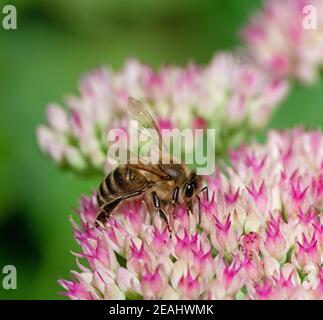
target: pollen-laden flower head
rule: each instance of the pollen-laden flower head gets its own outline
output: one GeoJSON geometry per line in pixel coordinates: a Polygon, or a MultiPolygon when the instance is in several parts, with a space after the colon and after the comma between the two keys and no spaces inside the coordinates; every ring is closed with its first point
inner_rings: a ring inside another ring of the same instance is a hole
{"type": "MultiPolygon", "coordinates": [[[[157,124],[160,129],[198,129],[213,128],[217,129],[208,142],[215,151],[222,152],[226,146],[236,144],[240,141],[246,131],[263,127],[287,91],[287,84],[283,81],[272,80],[256,68],[229,54],[224,53],[215,56],[211,63],[203,67],[191,64],[183,68],[174,66],[164,66],[158,71],[135,60],[128,60],[120,72],[114,72],[106,68],[96,70],[86,75],[81,79],[79,87],[79,96],[68,97],[66,101],[67,109],[55,104],[49,104],[47,111],[48,125],[41,125],[38,129],[38,141],[42,150],[60,165],[84,173],[108,171],[107,158],[108,147],[107,134],[113,128],[128,130],[128,97],[133,97],[147,104],[157,124]]],[[[190,141],[184,147],[195,145],[190,141]]]]}
{"type": "Polygon", "coordinates": [[[282,1],[278,0],[264,0],[264,6],[252,17],[250,22],[243,32],[243,36],[252,59],[257,62],[271,73],[275,73],[277,77],[288,77],[297,79],[303,82],[312,82],[317,78],[319,71],[323,64],[323,2],[320,0],[286,0],[282,1]]]}
{"type": "Polygon", "coordinates": [[[60,284],[66,289],[65,295],[73,299],[116,299],[133,298],[156,299],[323,299],[323,268],[322,217],[323,199],[321,182],[323,173],[323,134],[319,132],[304,132],[301,128],[290,131],[270,132],[266,145],[255,144],[235,150],[231,155],[231,164],[224,168],[225,173],[218,170],[214,176],[204,179],[209,188],[209,200],[201,193],[200,222],[197,201],[192,214],[188,214],[184,208],[178,206],[176,217],[172,215],[173,207],[166,210],[172,232],[171,236],[165,223],[154,211],[148,212],[146,205],[141,199],[125,203],[102,225],[95,227],[97,208],[95,197],[83,198],[79,212],[80,224],[73,223],[75,238],[81,247],[81,253],[76,254],[80,271],[73,271],[73,280],[61,280],[60,284]],[[86,264],[80,262],[85,259],[86,264]]]}

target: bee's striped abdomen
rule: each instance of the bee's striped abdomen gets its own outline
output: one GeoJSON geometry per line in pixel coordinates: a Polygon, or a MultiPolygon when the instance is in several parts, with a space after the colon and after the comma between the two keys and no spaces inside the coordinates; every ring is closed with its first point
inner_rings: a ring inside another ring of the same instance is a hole
{"type": "Polygon", "coordinates": [[[99,206],[103,205],[114,200],[119,197],[124,196],[133,191],[140,189],[145,185],[146,181],[145,177],[141,175],[142,174],[128,165],[122,166],[122,165],[118,167],[106,177],[100,185],[97,193],[97,197],[99,206]]]}
{"type": "Polygon", "coordinates": [[[113,175],[111,172],[102,182],[99,187],[97,194],[97,197],[99,206],[101,206],[107,202],[111,201],[119,195],[119,191],[114,182],[113,175]]]}

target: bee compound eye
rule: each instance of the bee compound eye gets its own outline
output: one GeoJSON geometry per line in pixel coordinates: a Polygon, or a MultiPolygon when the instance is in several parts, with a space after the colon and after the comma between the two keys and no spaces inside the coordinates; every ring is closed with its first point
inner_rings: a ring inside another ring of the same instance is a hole
{"type": "Polygon", "coordinates": [[[192,182],[188,182],[185,187],[184,196],[187,198],[191,198],[193,196],[194,190],[194,186],[192,182]]]}

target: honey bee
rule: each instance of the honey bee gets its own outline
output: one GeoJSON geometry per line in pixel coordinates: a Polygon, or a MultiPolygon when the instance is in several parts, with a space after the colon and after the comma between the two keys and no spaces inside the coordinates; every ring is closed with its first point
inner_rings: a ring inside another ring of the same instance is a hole
{"type": "MultiPolygon", "coordinates": [[[[160,216],[166,223],[170,231],[169,223],[165,213],[166,206],[171,205],[175,208],[176,204],[184,204],[188,212],[192,214],[194,197],[198,197],[198,193],[205,189],[199,190],[201,186],[201,176],[197,175],[195,171],[189,170],[187,166],[182,163],[174,163],[174,161],[168,161],[171,163],[162,163],[161,156],[156,164],[146,164],[139,159],[137,164],[128,163],[119,165],[115,170],[109,173],[99,186],[97,193],[97,201],[100,207],[100,210],[97,217],[97,221],[104,223],[117,208],[120,204],[129,199],[144,196],[149,209],[155,209],[160,216]]],[[[164,152],[167,152],[160,133],[152,117],[143,103],[133,98],[129,98],[128,102],[130,117],[136,121],[139,131],[154,141],[154,147],[158,146],[160,156],[164,152]]]]}

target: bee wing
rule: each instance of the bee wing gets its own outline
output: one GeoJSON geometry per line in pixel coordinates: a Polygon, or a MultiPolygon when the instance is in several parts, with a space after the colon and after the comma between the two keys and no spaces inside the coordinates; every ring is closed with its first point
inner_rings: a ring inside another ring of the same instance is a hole
{"type": "Polygon", "coordinates": [[[149,145],[152,153],[158,154],[158,159],[161,159],[162,157],[169,156],[168,150],[163,141],[159,130],[156,124],[148,110],[145,105],[141,102],[131,97],[128,100],[128,107],[131,119],[135,120],[133,124],[136,126],[137,130],[141,133],[141,137],[145,140],[149,141],[149,145]]]}

